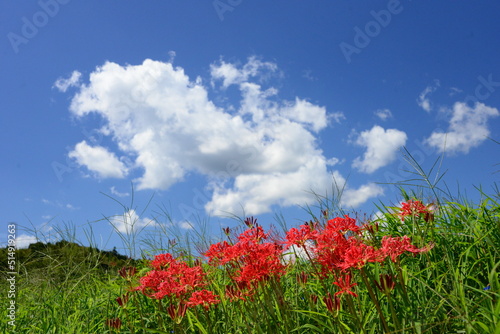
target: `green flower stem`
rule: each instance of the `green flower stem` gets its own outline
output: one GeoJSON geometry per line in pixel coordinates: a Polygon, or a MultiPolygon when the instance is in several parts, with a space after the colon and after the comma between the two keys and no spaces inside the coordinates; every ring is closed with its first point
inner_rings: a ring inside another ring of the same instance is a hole
{"type": "MultiPolygon", "coordinates": [[[[351,314],[356,318],[356,322],[359,324],[361,324],[361,322],[355,308],[353,303],[352,298],[350,295],[347,295],[346,298],[351,314]]],[[[361,326],[361,329],[363,333],[366,333],[366,328],[365,330],[364,326],[361,326]]],[[[342,328],[341,324],[340,327],[342,328]]]]}
{"type": "Polygon", "coordinates": [[[392,300],[391,295],[390,296],[391,292],[389,290],[386,294],[391,312],[392,317],[393,321],[396,326],[396,329],[401,329],[401,326],[397,316],[395,310],[392,300]]]}
{"type": "Polygon", "coordinates": [[[367,288],[370,297],[374,303],[381,320],[383,326],[386,333],[390,333],[389,328],[384,316],[380,307],[380,305],[370,285],[366,276],[366,274],[363,268],[361,268],[360,271],[362,279],[364,283],[367,288]]]}

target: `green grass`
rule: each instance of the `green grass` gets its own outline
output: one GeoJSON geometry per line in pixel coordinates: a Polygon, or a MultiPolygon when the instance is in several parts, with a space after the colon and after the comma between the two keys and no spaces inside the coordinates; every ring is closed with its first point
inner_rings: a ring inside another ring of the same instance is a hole
{"type": "MultiPolygon", "coordinates": [[[[372,228],[363,234],[363,241],[378,248],[384,236],[409,236],[415,247],[434,246],[430,251],[413,254],[404,253],[394,262],[387,259],[380,263],[368,263],[361,269],[351,269],[356,297],[346,294],[339,295],[339,309],[327,304],[328,296],[333,296],[339,289],[333,284],[339,272],[321,276],[317,263],[302,259],[287,267],[286,272],[280,279],[271,276],[254,286],[252,296],[236,301],[225,297],[226,286],[235,284],[228,273],[237,269],[224,266],[211,266],[204,257],[201,265],[207,276],[205,289],[213,291],[221,301],[218,305],[188,307],[185,315],[172,319],[167,308],[177,305],[179,298],[167,297],[161,300],[150,298],[138,291],[131,291],[140,284],[139,279],[151,270],[148,261],[133,261],[114,252],[102,252],[70,242],[61,242],[53,245],[35,244],[27,250],[17,250],[19,273],[16,278],[16,298],[17,310],[14,329],[8,322],[9,318],[3,317],[0,326],[1,333],[277,333],[500,333],[500,285],[498,271],[500,264],[500,198],[497,190],[492,196],[482,193],[482,200],[477,203],[453,200],[437,200],[433,219],[423,216],[407,217],[403,222],[394,212],[394,208],[381,206],[385,213],[384,217],[371,223],[372,228]],[[122,277],[117,271],[124,266],[135,266],[139,272],[131,277],[122,277]],[[385,290],[378,287],[382,284],[381,277],[389,277],[394,286],[385,290]],[[123,305],[119,305],[116,299],[127,295],[129,300],[123,305]]],[[[167,251],[193,267],[196,259],[186,244],[169,242],[167,251]]],[[[7,268],[2,266],[1,290],[8,291],[7,268]]],[[[207,249],[209,241],[191,239],[191,243],[207,249]]],[[[402,200],[423,198],[402,191],[402,200]]],[[[0,296],[1,305],[8,305],[10,300],[5,293],[0,296]]],[[[322,217],[316,219],[322,225],[334,216],[322,217]]],[[[152,243],[150,253],[158,253],[152,243]]]]}

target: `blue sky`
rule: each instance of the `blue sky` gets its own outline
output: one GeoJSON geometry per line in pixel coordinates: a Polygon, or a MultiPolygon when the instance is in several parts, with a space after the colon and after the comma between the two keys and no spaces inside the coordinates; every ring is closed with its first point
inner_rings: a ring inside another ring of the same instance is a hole
{"type": "Polygon", "coordinates": [[[448,186],[453,195],[466,194],[471,200],[478,197],[475,187],[483,187],[488,194],[499,177],[499,145],[488,138],[500,141],[500,42],[499,3],[495,1],[468,2],[446,1],[256,1],[242,0],[198,1],[72,1],[68,0],[8,1],[0,3],[0,82],[1,221],[0,237],[7,241],[7,223],[18,223],[19,247],[37,239],[58,240],[60,230],[73,231],[82,244],[88,241],[89,228],[98,247],[123,249],[124,245],[114,228],[126,236],[132,220],[143,235],[152,235],[165,226],[185,233],[202,221],[216,234],[221,226],[234,226],[237,222],[227,219],[228,212],[237,215],[256,215],[263,224],[273,223],[273,215],[281,212],[291,226],[311,217],[300,206],[316,204],[311,192],[330,195],[333,181],[345,187],[341,202],[344,208],[373,215],[376,203],[397,203],[401,198],[395,186],[384,184],[412,178],[401,152],[405,147],[427,171],[443,155],[440,173],[447,171],[440,186],[448,186]],[[25,228],[38,230],[36,237],[25,228]]]}

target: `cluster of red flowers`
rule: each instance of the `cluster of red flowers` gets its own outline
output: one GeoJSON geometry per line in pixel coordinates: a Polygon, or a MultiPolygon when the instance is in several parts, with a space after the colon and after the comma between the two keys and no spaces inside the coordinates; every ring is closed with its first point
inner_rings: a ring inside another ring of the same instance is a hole
{"type": "Polygon", "coordinates": [[[313,242],[312,253],[309,257],[318,263],[321,268],[321,274],[325,277],[333,274],[337,280],[334,284],[340,289],[335,295],[346,293],[357,296],[351,289],[357,283],[351,283],[351,271],[355,269],[361,269],[369,262],[382,262],[389,257],[394,263],[399,256],[405,252],[417,253],[427,251],[432,247],[431,245],[421,248],[415,247],[407,236],[399,237],[384,236],[381,241],[381,247],[377,248],[367,242],[362,236],[362,228],[356,224],[356,220],[346,215],[344,218],[338,217],[327,221],[325,226],[321,227],[316,223],[302,224],[299,229],[291,229],[286,235],[286,247],[293,245],[304,248],[306,252],[311,251],[310,247],[306,247],[306,242],[313,242]]]}
{"type": "MultiPolygon", "coordinates": [[[[226,270],[232,283],[226,286],[226,297],[230,300],[243,300],[252,295],[261,282],[265,282],[272,278],[278,280],[285,274],[288,266],[283,260],[284,251],[292,247],[299,247],[306,253],[322,277],[334,277],[337,290],[333,297],[329,294],[324,300],[331,312],[339,307],[338,295],[347,294],[357,297],[353,289],[357,284],[352,281],[356,270],[361,270],[368,262],[382,262],[389,259],[395,263],[403,252],[418,253],[428,251],[432,245],[420,248],[415,247],[407,236],[399,237],[384,236],[378,245],[365,239],[362,233],[364,229],[369,230],[369,226],[357,226],[356,220],[346,215],[328,220],[324,226],[314,221],[289,230],[284,241],[278,241],[262,229],[253,218],[246,221],[248,229],[231,242],[224,241],[212,245],[204,254],[208,259],[208,264],[216,268],[226,270]]],[[[152,270],[140,279],[140,285],[135,289],[152,298],[159,299],[169,298],[168,314],[175,320],[183,317],[187,307],[202,306],[208,309],[212,305],[220,302],[219,296],[204,288],[208,285],[206,275],[200,263],[193,266],[174,258],[171,254],[159,254],[150,262],[152,270]]],[[[412,201],[403,206],[401,215],[420,213],[426,208],[419,201],[412,201]]],[[[389,291],[394,284],[390,276],[379,284],[384,291],[389,291]]],[[[298,279],[301,284],[306,284],[307,274],[303,273],[298,279]]],[[[229,229],[224,230],[229,237],[229,229]]]]}
{"type": "Polygon", "coordinates": [[[405,217],[418,217],[423,214],[424,219],[427,221],[433,218],[432,210],[425,206],[421,201],[417,200],[408,200],[407,202],[403,202],[399,211],[399,215],[402,221],[404,221],[405,217]]]}
{"type": "Polygon", "coordinates": [[[174,318],[185,313],[185,306],[192,307],[197,305],[201,305],[207,308],[211,305],[219,303],[217,296],[211,291],[204,289],[207,285],[206,279],[206,275],[200,265],[190,267],[186,262],[175,259],[172,254],[158,254],[150,264],[153,269],[140,279],[140,286],[136,287],[136,290],[140,291],[147,296],[157,299],[169,298],[176,301],[180,304],[177,312],[173,313],[169,309],[169,314],[174,318]]]}
{"type": "MultiPolygon", "coordinates": [[[[283,250],[283,246],[276,241],[268,241],[270,237],[269,233],[265,233],[262,227],[256,224],[250,224],[248,229],[239,235],[237,243],[231,244],[225,241],[218,243],[212,245],[204,255],[209,259],[209,264],[216,266],[227,266],[230,277],[236,284],[239,291],[246,291],[248,296],[257,284],[272,277],[279,279],[285,272],[285,266],[281,261],[281,257],[283,250]]],[[[234,289],[229,287],[227,293],[233,299],[242,299],[242,295],[235,293],[234,289]]]]}

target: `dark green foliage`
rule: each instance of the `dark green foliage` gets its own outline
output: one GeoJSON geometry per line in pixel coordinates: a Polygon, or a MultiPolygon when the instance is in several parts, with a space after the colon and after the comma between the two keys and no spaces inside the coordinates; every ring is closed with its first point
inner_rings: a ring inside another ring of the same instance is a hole
{"type": "MultiPolygon", "coordinates": [[[[89,271],[95,271],[96,274],[101,275],[116,274],[120,268],[130,265],[135,265],[136,261],[118,253],[115,248],[113,251],[103,251],[93,247],[82,246],[76,243],[63,240],[54,243],[46,243],[38,242],[30,245],[25,249],[18,249],[15,256],[18,272],[21,277],[43,276],[48,281],[61,282],[70,278],[77,278],[89,271]],[[47,273],[47,268],[51,269],[47,273]]],[[[6,260],[0,263],[0,272],[3,276],[8,270],[6,260]]],[[[0,250],[0,258],[6,259],[8,250],[6,247],[0,250]]]]}

